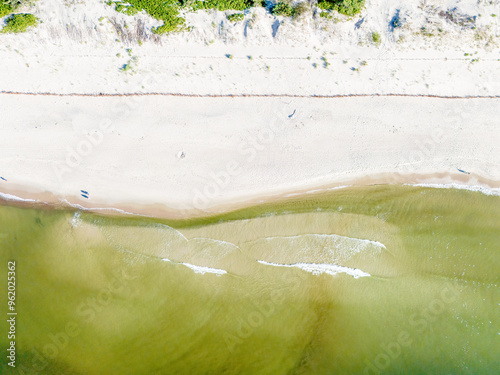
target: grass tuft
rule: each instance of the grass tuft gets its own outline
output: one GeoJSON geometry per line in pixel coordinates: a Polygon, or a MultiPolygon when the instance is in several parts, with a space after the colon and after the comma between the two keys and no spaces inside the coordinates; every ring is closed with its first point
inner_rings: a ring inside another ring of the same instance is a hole
{"type": "Polygon", "coordinates": [[[235,14],[230,14],[226,16],[229,21],[232,22],[239,22],[243,20],[244,18],[244,14],[242,13],[233,13],[235,14]]]}

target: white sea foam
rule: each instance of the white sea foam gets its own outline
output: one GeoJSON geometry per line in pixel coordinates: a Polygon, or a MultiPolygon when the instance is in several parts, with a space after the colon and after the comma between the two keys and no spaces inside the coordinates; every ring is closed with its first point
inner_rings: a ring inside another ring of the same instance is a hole
{"type": "MultiPolygon", "coordinates": [[[[79,209],[83,211],[102,211],[106,210],[113,211],[129,215],[148,217],[153,217],[153,216],[134,213],[128,212],[121,209],[111,207],[107,208],[87,208],[78,204],[73,204],[65,199],[60,199],[60,202],[64,203],[71,207],[79,209]]],[[[38,200],[21,198],[14,195],[0,192],[0,198],[13,201],[30,202],[34,202],[47,203],[38,200]]]]}
{"type": "Polygon", "coordinates": [[[467,190],[475,192],[479,192],[486,195],[495,196],[500,196],[500,188],[487,188],[482,186],[476,185],[471,186],[469,185],[462,185],[454,183],[446,184],[428,184],[424,183],[422,184],[405,184],[405,185],[421,187],[425,187],[445,189],[452,189],[467,190]]]}
{"type": "Polygon", "coordinates": [[[336,275],[339,273],[344,273],[349,275],[355,278],[372,276],[370,274],[357,269],[335,265],[329,264],[302,263],[288,264],[280,264],[267,262],[260,260],[258,260],[259,263],[265,265],[278,267],[297,268],[301,269],[314,275],[320,275],[324,273],[331,275],[336,275]]]}
{"type": "Polygon", "coordinates": [[[79,227],[81,225],[82,221],[80,212],[75,212],[71,221],[71,225],[74,227],[79,227]]]}
{"type": "Polygon", "coordinates": [[[199,238],[193,238],[189,240],[189,248],[193,251],[193,255],[199,260],[201,256],[203,262],[210,263],[217,262],[234,252],[239,252],[240,248],[236,245],[230,242],[214,239],[197,237],[199,238]]]}
{"type": "Polygon", "coordinates": [[[361,239],[353,237],[344,236],[335,234],[326,234],[310,233],[308,234],[304,234],[292,236],[274,236],[266,237],[262,238],[265,240],[280,239],[294,239],[308,236],[322,238],[334,238],[350,240],[359,241],[367,243],[369,243],[385,248],[387,247],[382,243],[378,241],[369,240],[365,239],[361,239]]]}
{"type": "Polygon", "coordinates": [[[36,200],[30,199],[26,199],[18,197],[14,195],[9,194],[0,192],[0,198],[13,201],[30,202],[37,202],[36,200]]]}
{"type": "MultiPolygon", "coordinates": [[[[195,272],[196,273],[204,274],[206,273],[210,273],[218,275],[216,276],[220,276],[228,273],[226,272],[228,271],[221,269],[212,268],[210,267],[198,266],[188,263],[182,262],[184,263],[179,263],[189,268],[195,272]]],[[[167,262],[176,263],[166,258],[161,259],[167,262]]]]}
{"type": "Polygon", "coordinates": [[[342,189],[347,188],[353,186],[351,185],[340,185],[342,186],[338,186],[326,189],[327,190],[329,191],[334,190],[342,189]]]}
{"type": "Polygon", "coordinates": [[[98,208],[100,207],[94,208],[87,208],[78,204],[75,204],[71,203],[65,199],[60,199],[60,202],[62,202],[74,208],[77,208],[83,211],[106,211],[104,210],[115,211],[123,214],[130,215],[146,217],[154,217],[152,216],[146,215],[133,213],[125,211],[121,209],[111,207],[107,208],[98,208]]]}
{"type": "Polygon", "coordinates": [[[196,240],[201,242],[205,242],[222,245],[223,246],[225,246],[236,249],[239,249],[239,247],[233,243],[222,240],[208,238],[202,237],[196,237],[189,240],[196,240]]]}
{"type": "Polygon", "coordinates": [[[256,251],[255,258],[278,264],[284,263],[291,264],[303,263],[318,264],[330,264],[343,265],[354,257],[361,254],[365,257],[373,257],[377,256],[387,249],[382,242],[365,239],[361,239],[333,234],[301,234],[303,235],[268,237],[249,242],[248,244],[250,252],[256,251]],[[290,249],[291,247],[295,251],[283,253],[283,249],[290,249]]]}
{"type": "Polygon", "coordinates": [[[339,186],[328,188],[324,188],[309,190],[304,192],[292,193],[290,193],[283,196],[285,197],[300,196],[306,194],[312,194],[320,192],[329,191],[347,188],[353,185],[341,185],[343,186],[339,186]]]}
{"type": "Polygon", "coordinates": [[[191,269],[196,273],[204,274],[207,273],[212,273],[218,275],[216,276],[220,276],[227,273],[227,271],[220,269],[213,268],[209,267],[198,266],[187,263],[182,263],[182,264],[191,269]]]}
{"type": "Polygon", "coordinates": [[[386,246],[382,243],[378,241],[363,239],[352,237],[343,236],[335,234],[317,234],[311,233],[313,234],[306,234],[291,236],[281,236],[267,237],[263,238],[264,240],[287,239],[293,240],[308,237],[324,239],[331,239],[353,241],[357,243],[370,244],[374,245],[381,248],[386,249],[386,246]]]}

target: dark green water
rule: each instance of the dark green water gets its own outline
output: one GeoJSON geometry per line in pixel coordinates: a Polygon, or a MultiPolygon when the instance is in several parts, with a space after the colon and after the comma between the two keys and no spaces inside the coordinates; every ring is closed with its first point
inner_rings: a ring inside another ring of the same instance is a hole
{"type": "Polygon", "coordinates": [[[377,186],[342,189],[321,195],[245,209],[218,217],[178,222],[139,218],[110,218],[82,212],[34,209],[0,206],[1,281],[0,313],[4,315],[0,329],[0,342],[4,354],[0,360],[1,374],[420,374],[498,374],[500,366],[500,197],[467,191],[400,186],[377,186]],[[10,259],[16,262],[16,368],[8,367],[7,264],[10,259]]]}

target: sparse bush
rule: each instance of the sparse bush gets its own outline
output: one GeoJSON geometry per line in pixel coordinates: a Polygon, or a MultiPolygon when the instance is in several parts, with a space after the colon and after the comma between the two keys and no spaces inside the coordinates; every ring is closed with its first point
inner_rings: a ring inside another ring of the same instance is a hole
{"type": "Polygon", "coordinates": [[[297,18],[303,15],[311,9],[310,4],[306,1],[305,1],[298,3],[293,9],[293,17],[296,18],[297,18]]]}
{"type": "Polygon", "coordinates": [[[420,31],[421,35],[428,37],[432,37],[435,35],[430,31],[426,29],[428,28],[424,27],[421,27],[420,31]]]}
{"type": "Polygon", "coordinates": [[[124,64],[120,70],[123,72],[129,72],[133,73],[134,70],[138,63],[138,58],[135,56],[134,56],[125,64],[124,64]]]}
{"type": "Polygon", "coordinates": [[[364,5],[365,0],[322,0],[317,4],[321,9],[330,10],[334,10],[342,14],[349,16],[353,16],[361,11],[364,5]]]}
{"type": "Polygon", "coordinates": [[[323,67],[325,68],[329,68],[327,67],[331,65],[330,64],[325,56],[321,57],[321,58],[323,61],[323,67]]]}
{"type": "Polygon", "coordinates": [[[247,23],[247,26],[251,29],[255,26],[258,17],[256,13],[253,13],[250,19],[247,23]]]}
{"type": "Polygon", "coordinates": [[[238,22],[243,20],[244,18],[244,14],[240,13],[233,13],[235,14],[230,14],[226,16],[229,21],[234,22],[238,22]]]}
{"type": "Polygon", "coordinates": [[[282,16],[289,17],[294,15],[294,9],[290,4],[283,2],[279,2],[272,8],[271,13],[276,16],[282,16]]]}
{"type": "Polygon", "coordinates": [[[379,33],[375,32],[373,32],[371,36],[372,36],[372,39],[375,44],[377,44],[377,45],[381,43],[381,37],[379,33]]]}
{"type": "Polygon", "coordinates": [[[439,16],[452,23],[465,28],[471,29],[475,29],[476,21],[477,16],[470,16],[466,14],[460,13],[457,8],[453,8],[446,11],[443,10],[438,13],[439,16]]]}
{"type": "Polygon", "coordinates": [[[29,28],[34,27],[38,24],[38,18],[31,14],[21,13],[17,14],[13,14],[5,20],[5,25],[1,32],[4,33],[18,33],[27,31],[29,28]]]}

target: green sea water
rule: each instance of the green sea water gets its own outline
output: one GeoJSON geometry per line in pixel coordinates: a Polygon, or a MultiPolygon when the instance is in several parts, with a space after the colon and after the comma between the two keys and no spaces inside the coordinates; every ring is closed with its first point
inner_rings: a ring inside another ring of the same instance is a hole
{"type": "Polygon", "coordinates": [[[140,217],[107,217],[80,211],[0,206],[1,283],[0,314],[1,374],[425,374],[495,374],[500,373],[500,197],[470,191],[403,186],[350,187],[245,209],[214,217],[179,222],[140,217]],[[8,261],[15,261],[16,296],[15,369],[8,365],[9,333],[7,283],[8,261]]]}

